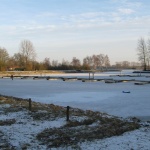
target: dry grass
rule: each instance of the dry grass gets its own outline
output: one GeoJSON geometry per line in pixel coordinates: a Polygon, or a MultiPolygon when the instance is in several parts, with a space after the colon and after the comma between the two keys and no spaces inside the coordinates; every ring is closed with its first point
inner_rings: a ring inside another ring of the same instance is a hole
{"type": "Polygon", "coordinates": [[[0,71],[0,77],[5,76],[6,76],[10,77],[11,75],[18,76],[22,76],[27,75],[25,76],[30,75],[43,75],[56,74],[60,74],[65,73],[60,71],[46,70],[42,70],[40,71],[0,71]]]}
{"type": "Polygon", "coordinates": [[[0,126],[6,126],[14,124],[16,121],[15,119],[7,119],[5,120],[0,120],[0,126]]]}
{"type": "Polygon", "coordinates": [[[141,126],[138,123],[134,122],[129,122],[113,118],[106,118],[106,121],[104,117],[103,119],[103,122],[99,121],[102,119],[99,120],[91,119],[81,121],[77,121],[71,122],[73,121],[68,122],[67,124],[60,128],[54,128],[46,129],[42,132],[37,135],[37,139],[39,140],[44,144],[48,145],[49,148],[56,147],[64,146],[69,145],[67,146],[77,145],[79,142],[90,141],[97,139],[101,139],[113,136],[117,136],[122,134],[125,132],[137,129],[141,126]]]}
{"type": "MultiPolygon", "coordinates": [[[[129,120],[121,119],[104,113],[89,111],[91,110],[84,111],[80,109],[71,108],[70,111],[70,121],[66,121],[65,125],[59,128],[52,128],[46,129],[37,135],[36,137],[41,143],[46,145],[50,148],[55,147],[71,146],[75,145],[76,147],[79,142],[90,141],[92,141],[96,139],[101,139],[113,136],[117,136],[122,134],[125,132],[133,130],[138,129],[140,126],[137,120],[136,119],[128,121],[129,120]]],[[[32,111],[28,111],[29,109],[29,100],[25,99],[3,96],[1,94],[0,99],[0,105],[9,105],[9,108],[5,107],[3,110],[4,113],[7,113],[21,111],[27,111],[29,116],[33,118],[34,121],[41,121],[46,120],[50,121],[66,117],[66,108],[59,106],[58,106],[51,104],[45,104],[34,102],[32,102],[32,111]]],[[[0,125],[10,125],[14,123],[15,123],[15,119],[11,120],[0,121],[0,125]]]]}

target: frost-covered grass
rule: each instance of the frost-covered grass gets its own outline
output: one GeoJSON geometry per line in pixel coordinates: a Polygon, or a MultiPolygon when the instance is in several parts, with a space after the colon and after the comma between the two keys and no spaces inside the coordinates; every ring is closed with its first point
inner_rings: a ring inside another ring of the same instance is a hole
{"type": "Polygon", "coordinates": [[[60,148],[64,149],[67,147],[73,149],[76,147],[80,148],[85,147],[84,143],[87,142],[87,143],[91,142],[93,143],[97,140],[105,139],[106,138],[121,135],[125,132],[130,131],[136,129],[140,127],[140,125],[136,119],[132,120],[127,120],[120,118],[108,115],[103,113],[90,111],[84,111],[80,109],[75,108],[70,110],[70,121],[66,123],[66,118],[65,113],[66,108],[49,104],[44,104],[33,102],[32,111],[29,111],[27,106],[29,101],[22,99],[9,97],[5,97],[1,96],[0,99],[0,130],[3,134],[2,138],[7,139],[2,143],[4,148],[4,144],[11,149],[41,149],[60,148]]]}

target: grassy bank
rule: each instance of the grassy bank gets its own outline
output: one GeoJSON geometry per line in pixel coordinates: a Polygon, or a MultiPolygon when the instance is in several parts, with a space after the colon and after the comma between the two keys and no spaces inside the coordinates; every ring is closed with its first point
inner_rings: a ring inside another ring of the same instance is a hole
{"type": "Polygon", "coordinates": [[[0,131],[4,137],[0,137],[0,138],[10,139],[5,141],[3,146],[5,146],[16,149],[18,148],[23,149],[31,149],[36,147],[34,146],[41,146],[40,149],[43,149],[43,145],[49,149],[53,148],[74,147],[79,147],[79,143],[87,141],[92,141],[98,139],[102,139],[123,134],[125,132],[134,130],[140,127],[139,123],[137,119],[124,119],[109,115],[105,113],[91,111],[91,110],[84,111],[80,109],[76,108],[70,108],[70,116],[69,121],[66,121],[66,109],[67,108],[51,104],[44,104],[36,102],[32,102],[32,106],[29,112],[29,100],[25,99],[0,95],[0,111],[1,115],[0,120],[0,131]],[[15,136],[13,135],[8,138],[8,136],[15,132],[16,131],[15,136]],[[13,143],[18,143],[14,146],[13,143]],[[21,139],[17,139],[18,136],[21,139]],[[7,130],[5,129],[7,125],[7,130]]]}
{"type": "Polygon", "coordinates": [[[12,75],[17,76],[21,76],[28,75],[26,76],[31,75],[39,75],[44,76],[42,75],[56,74],[61,74],[65,72],[60,71],[46,70],[42,70],[40,71],[0,71],[0,75],[1,77],[4,76],[8,76],[8,77],[12,75]]]}

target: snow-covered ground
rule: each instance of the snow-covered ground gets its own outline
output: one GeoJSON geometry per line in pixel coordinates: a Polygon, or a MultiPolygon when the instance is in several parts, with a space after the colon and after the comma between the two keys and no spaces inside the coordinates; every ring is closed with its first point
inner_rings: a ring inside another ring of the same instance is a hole
{"type": "MultiPolygon", "coordinates": [[[[7,79],[0,79],[0,94],[13,96],[25,98],[30,98],[35,101],[45,103],[51,103],[63,106],[69,106],[74,107],[99,111],[108,113],[108,114],[122,117],[126,117],[135,116],[140,118],[144,120],[150,120],[150,84],[140,85],[135,85],[134,82],[136,81],[131,82],[111,83],[108,84],[103,81],[96,82],[66,81],[58,80],[54,81],[50,81],[43,79],[39,80],[27,79],[23,80],[18,78],[13,80],[7,79]],[[130,91],[130,93],[124,93],[121,91],[130,91]]],[[[105,150],[105,149],[109,150],[120,149],[126,150],[130,149],[141,150],[149,150],[150,140],[150,130],[149,125],[148,127],[144,127],[134,131],[126,133],[121,136],[118,136],[92,142],[81,143],[80,146],[82,149],[95,150],[101,149],[105,150]]],[[[111,73],[100,73],[95,74],[95,78],[110,78],[122,80],[123,79],[133,79],[141,81],[150,81],[150,78],[142,77],[127,77],[109,76],[111,75],[120,74],[120,72],[113,72],[111,73]]],[[[13,134],[15,133],[10,133],[14,130],[16,131],[14,137],[23,135],[27,132],[21,124],[20,127],[13,127],[14,129],[9,129],[9,127],[5,127],[9,134],[13,134]]],[[[88,78],[88,74],[70,74],[65,76],[69,76],[84,77],[88,78]]],[[[64,120],[56,120],[52,125],[58,126],[63,125],[65,118],[64,120]]],[[[40,127],[37,129],[41,130],[47,126],[47,123],[40,123],[36,126],[40,127]]],[[[14,144],[18,145],[20,141],[24,137],[16,139],[14,144]]],[[[26,124],[27,129],[30,129],[32,125],[32,122],[28,122],[29,125],[26,124]]],[[[131,74],[130,70],[129,72],[122,72],[122,74],[131,74]]],[[[38,131],[36,129],[32,131],[34,135],[38,131]]],[[[20,115],[25,116],[25,114],[18,114],[17,119],[20,115]]],[[[28,135],[24,138],[26,139],[31,138],[28,135]]],[[[11,117],[13,116],[4,116],[4,118],[11,117]]],[[[65,75],[53,75],[56,76],[63,76],[65,75]]],[[[24,122],[24,118],[20,121],[24,122]]]]}
{"type": "MultiPolygon", "coordinates": [[[[35,150],[48,150],[48,149],[45,145],[41,145],[41,143],[35,138],[37,134],[43,131],[44,129],[49,128],[58,128],[66,124],[65,118],[61,118],[53,121],[43,121],[45,120],[39,121],[34,121],[32,117],[31,118],[26,110],[25,111],[13,112],[5,114],[0,115],[0,120],[13,119],[15,118],[16,122],[17,123],[10,125],[12,126],[0,126],[0,131],[3,131],[8,141],[13,147],[13,149],[18,150],[22,149],[35,150]]],[[[124,133],[123,135],[117,136],[112,137],[100,140],[95,140],[91,142],[84,142],[80,143],[79,142],[77,146],[64,147],[58,148],[51,148],[51,150],[70,150],[74,149],[91,150],[131,150],[149,150],[150,140],[150,128],[149,123],[144,123],[142,124],[148,125],[137,130],[129,132],[124,133]]],[[[0,105],[0,108],[10,108],[9,104],[5,105],[0,105]]],[[[0,142],[0,150],[1,148],[1,140],[0,142]]]]}

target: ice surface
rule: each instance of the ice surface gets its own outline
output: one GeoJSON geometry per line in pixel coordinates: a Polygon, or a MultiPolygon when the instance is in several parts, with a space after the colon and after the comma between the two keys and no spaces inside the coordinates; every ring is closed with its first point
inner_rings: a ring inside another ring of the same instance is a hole
{"type": "MultiPolygon", "coordinates": [[[[44,103],[51,103],[63,106],[68,106],[99,111],[109,113],[109,114],[124,117],[132,116],[149,117],[150,115],[150,84],[142,85],[134,85],[134,82],[125,82],[108,84],[103,81],[97,82],[87,82],[75,81],[69,82],[60,80],[50,81],[45,79],[39,80],[34,80],[30,78],[25,80],[17,79],[12,80],[8,79],[0,79],[0,94],[13,96],[25,98],[31,98],[32,100],[44,103]],[[130,93],[124,93],[121,91],[130,91],[130,93]]],[[[149,81],[150,78],[142,77],[128,77],[108,76],[110,75],[123,74],[128,74],[132,71],[124,72],[117,72],[100,73],[102,74],[96,73],[94,78],[111,78],[120,80],[125,79],[132,79],[145,81],[149,81]]],[[[52,75],[55,76],[65,76],[72,77],[72,76],[88,78],[88,74],[65,74],[60,75],[52,75]]]]}

